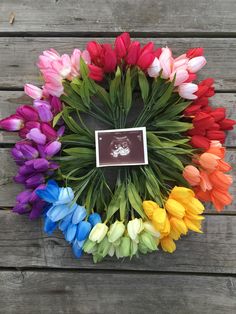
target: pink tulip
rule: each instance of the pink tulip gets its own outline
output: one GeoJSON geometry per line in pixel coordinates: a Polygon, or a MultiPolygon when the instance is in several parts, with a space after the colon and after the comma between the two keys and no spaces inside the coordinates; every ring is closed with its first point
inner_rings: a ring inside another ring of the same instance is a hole
{"type": "Polygon", "coordinates": [[[42,133],[46,136],[49,141],[53,141],[54,140],[58,137],[57,134],[56,130],[49,125],[49,124],[43,122],[42,124],[41,122],[41,129],[42,133]]]}
{"type": "Polygon", "coordinates": [[[39,130],[40,126],[40,123],[36,121],[29,121],[25,123],[23,128],[19,131],[19,136],[22,138],[26,138],[26,136],[32,128],[38,128],[39,130]]]}
{"type": "Polygon", "coordinates": [[[159,58],[160,64],[161,64],[162,72],[161,77],[165,79],[168,79],[170,77],[172,70],[172,66],[173,62],[172,53],[170,49],[166,47],[167,48],[162,48],[162,52],[159,58]]]}
{"type": "Polygon", "coordinates": [[[97,81],[101,81],[103,78],[104,74],[102,68],[99,67],[91,64],[89,66],[88,64],[89,70],[89,77],[94,80],[97,81]]]}
{"type": "Polygon", "coordinates": [[[156,56],[152,63],[147,70],[149,76],[152,77],[158,77],[161,70],[161,67],[159,59],[156,56]]]}
{"type": "Polygon", "coordinates": [[[54,141],[46,145],[45,150],[45,154],[47,158],[50,158],[59,152],[61,148],[61,143],[57,141],[54,141]]]}
{"type": "Polygon", "coordinates": [[[24,119],[24,121],[38,121],[39,116],[38,115],[37,111],[31,106],[27,105],[23,105],[19,107],[18,107],[16,111],[16,113],[24,119]]]}
{"type": "Polygon", "coordinates": [[[24,92],[30,97],[34,99],[41,99],[43,95],[43,91],[39,88],[31,84],[25,84],[24,88],[24,92]]]}
{"type": "Polygon", "coordinates": [[[63,54],[59,60],[55,60],[51,62],[52,68],[62,77],[60,78],[65,78],[70,74],[72,67],[70,57],[66,54],[63,54]]]}
{"type": "Polygon", "coordinates": [[[1,120],[0,121],[0,128],[1,128],[7,131],[16,131],[20,130],[23,126],[24,124],[24,120],[22,118],[15,114],[14,114],[10,116],[1,120]]]}
{"type": "Polygon", "coordinates": [[[37,64],[37,65],[41,70],[44,69],[51,68],[51,62],[60,59],[60,55],[59,54],[56,50],[52,49],[44,51],[43,50],[43,54],[39,56],[39,60],[37,64]]]}
{"type": "Polygon", "coordinates": [[[191,73],[195,73],[199,71],[204,65],[205,67],[206,61],[205,57],[201,56],[199,56],[194,58],[193,58],[189,60],[188,65],[188,71],[191,73]]]}
{"type": "Polygon", "coordinates": [[[176,71],[171,73],[170,78],[170,79],[172,82],[175,76],[175,79],[174,86],[178,86],[185,82],[188,79],[189,75],[188,71],[186,70],[179,69],[176,71]]]}
{"type": "Polygon", "coordinates": [[[184,83],[182,84],[178,87],[178,89],[179,95],[183,98],[192,100],[193,99],[197,99],[197,96],[193,94],[198,90],[198,86],[196,84],[190,83],[184,83]]]}
{"type": "Polygon", "coordinates": [[[41,129],[36,128],[32,128],[26,136],[26,138],[27,138],[33,141],[38,144],[43,145],[46,143],[46,136],[39,130],[41,129]]]}
{"type": "Polygon", "coordinates": [[[115,51],[118,59],[120,59],[126,56],[128,49],[130,45],[130,35],[127,33],[123,33],[115,39],[115,51]]]}

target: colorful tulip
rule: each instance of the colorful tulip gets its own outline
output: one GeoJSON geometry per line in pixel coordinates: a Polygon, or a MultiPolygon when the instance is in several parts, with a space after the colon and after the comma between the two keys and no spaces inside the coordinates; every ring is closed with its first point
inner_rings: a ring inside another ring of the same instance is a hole
{"type": "Polygon", "coordinates": [[[23,126],[24,124],[24,120],[18,115],[15,114],[1,120],[0,121],[0,128],[1,128],[7,131],[16,131],[20,130],[23,126]]]}

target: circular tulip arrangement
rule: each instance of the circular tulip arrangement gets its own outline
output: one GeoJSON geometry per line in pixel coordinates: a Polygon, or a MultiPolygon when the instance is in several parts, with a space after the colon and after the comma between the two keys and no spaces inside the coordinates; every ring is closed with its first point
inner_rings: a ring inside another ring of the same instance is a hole
{"type": "Polygon", "coordinates": [[[13,211],[22,214],[28,214],[30,218],[44,217],[44,231],[51,235],[58,227],[63,233],[65,238],[72,246],[74,254],[78,258],[85,252],[93,255],[94,262],[100,261],[107,255],[119,258],[136,256],[157,250],[159,245],[164,251],[172,253],[176,248],[175,241],[190,231],[201,233],[204,207],[201,201],[212,203],[218,212],[233,201],[228,191],[233,179],[228,173],[232,167],[225,161],[225,131],[233,128],[235,121],[228,119],[224,108],[213,108],[209,103],[209,98],[214,95],[213,79],[209,78],[198,83],[193,83],[197,78],[197,73],[206,63],[202,48],[194,48],[175,58],[169,48],[155,48],[153,43],[149,42],[143,46],[137,41],[132,41],[128,33],[124,33],[116,38],[113,45],[108,43],[100,44],[94,41],[88,42],[86,50],[75,49],[70,57],[66,54],[61,55],[53,49],[44,51],[37,64],[44,81],[42,88],[29,84],[25,84],[25,93],[33,99],[33,106],[23,105],[16,109],[16,113],[0,121],[0,127],[8,131],[18,131],[21,139],[12,150],[12,155],[19,168],[14,181],[24,185],[25,190],[19,194],[13,211]],[[104,129],[111,130],[141,128],[146,128],[148,163],[144,164],[109,167],[97,167],[96,154],[95,131],[104,129]]]}

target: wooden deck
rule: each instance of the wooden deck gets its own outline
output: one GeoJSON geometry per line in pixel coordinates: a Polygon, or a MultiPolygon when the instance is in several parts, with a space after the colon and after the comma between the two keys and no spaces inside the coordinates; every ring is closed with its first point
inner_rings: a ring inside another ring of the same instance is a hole
{"type": "MultiPolygon", "coordinates": [[[[94,265],[88,255],[79,260],[73,258],[70,248],[59,233],[49,237],[42,233],[42,220],[31,222],[25,217],[12,214],[10,210],[21,187],[13,183],[12,178],[16,171],[16,167],[10,157],[9,150],[17,139],[16,135],[2,132],[0,136],[0,227],[0,313],[7,314],[62,313],[103,314],[107,313],[174,314],[232,314],[236,312],[236,200],[221,214],[217,214],[212,209],[208,208],[204,225],[204,235],[192,234],[177,242],[177,251],[171,255],[159,252],[130,261],[107,259],[102,263],[94,265]]],[[[45,49],[53,47],[62,52],[70,52],[75,47],[84,47],[87,39],[111,40],[122,31],[128,31],[143,42],[151,39],[158,45],[169,45],[176,53],[180,53],[190,47],[203,46],[209,63],[201,73],[201,78],[211,76],[215,78],[217,93],[213,100],[214,105],[226,105],[230,117],[236,119],[236,0],[230,0],[109,0],[46,0],[0,0],[0,119],[14,112],[17,105],[31,102],[23,93],[23,84],[29,82],[37,84],[40,78],[35,65],[38,55],[45,49]]],[[[234,167],[233,173],[236,182],[236,131],[229,133],[227,140],[228,152],[227,157],[234,167]]],[[[236,196],[236,183],[230,191],[236,196]]]]}

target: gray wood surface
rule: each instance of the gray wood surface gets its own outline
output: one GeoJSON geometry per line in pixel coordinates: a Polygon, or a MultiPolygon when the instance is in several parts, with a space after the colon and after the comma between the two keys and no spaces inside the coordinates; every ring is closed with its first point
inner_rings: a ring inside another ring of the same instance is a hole
{"type": "MultiPolygon", "coordinates": [[[[55,37],[51,38],[39,37],[2,37],[0,40],[0,88],[22,88],[25,83],[29,82],[39,84],[40,80],[39,73],[35,65],[39,54],[44,50],[53,47],[61,53],[71,53],[75,47],[81,49],[85,48],[87,42],[97,38],[73,38],[55,37]]],[[[204,69],[199,74],[199,79],[210,77],[214,77],[216,82],[216,88],[219,90],[235,91],[236,79],[235,75],[236,71],[236,63],[233,61],[236,54],[236,38],[182,38],[148,38],[140,40],[143,44],[151,40],[159,47],[169,45],[177,55],[181,54],[191,47],[204,47],[208,63],[204,69]]],[[[100,42],[109,41],[113,41],[113,38],[100,38],[100,42]]]]}
{"type": "Polygon", "coordinates": [[[54,32],[73,33],[86,35],[92,32],[105,33],[127,31],[138,33],[140,32],[149,33],[192,33],[200,34],[209,33],[214,36],[216,32],[227,32],[229,35],[236,32],[236,4],[234,0],[201,0],[197,1],[191,0],[147,0],[144,2],[141,0],[108,0],[79,0],[52,0],[48,1],[28,0],[1,0],[0,11],[1,31],[10,33],[25,32],[46,32],[50,34],[54,32]],[[13,24],[9,23],[9,17],[13,11],[15,15],[15,19],[13,24]]]}
{"type": "Polygon", "coordinates": [[[0,272],[0,285],[1,313],[7,314],[16,313],[33,314],[31,313],[64,314],[72,314],[76,313],[85,314],[93,314],[128,313],[132,314],[157,313],[168,314],[172,313],[181,314],[186,313],[223,314],[231,314],[235,312],[236,304],[235,291],[236,279],[232,277],[190,276],[174,274],[168,275],[169,274],[136,273],[132,274],[111,272],[107,273],[77,272],[73,271],[67,272],[62,271],[58,272],[50,272],[46,271],[14,271],[0,272]]]}
{"type": "Polygon", "coordinates": [[[42,232],[42,220],[29,221],[27,217],[14,214],[6,210],[0,210],[0,267],[19,267],[23,268],[28,267],[42,267],[74,269],[110,269],[136,271],[134,270],[167,272],[202,273],[236,274],[236,265],[235,261],[236,247],[236,217],[223,215],[207,215],[203,225],[204,234],[197,234],[190,232],[187,236],[176,242],[177,246],[177,251],[173,254],[165,253],[161,250],[151,254],[132,259],[133,260],[125,259],[117,260],[114,258],[107,258],[101,263],[93,264],[91,256],[86,255],[79,260],[74,258],[69,245],[64,239],[60,231],[56,232],[53,236],[48,236],[42,232]]]}
{"type": "MultiPolygon", "coordinates": [[[[21,190],[21,186],[14,183],[12,179],[17,169],[10,157],[9,150],[18,138],[14,133],[0,132],[0,209],[0,221],[0,314],[52,314],[71,313],[94,314],[99,313],[176,314],[232,314],[236,312],[236,200],[220,215],[207,206],[203,235],[191,233],[177,242],[177,251],[173,254],[166,254],[161,251],[131,260],[123,260],[108,259],[101,263],[94,265],[89,255],[78,261],[73,257],[70,246],[66,243],[59,231],[50,237],[42,232],[43,223],[41,219],[32,222],[26,217],[11,213],[10,209],[14,204],[16,194],[21,190]]],[[[29,98],[23,95],[23,85],[28,82],[40,85],[40,76],[35,66],[39,54],[44,50],[53,47],[61,53],[70,53],[75,47],[83,49],[88,40],[113,41],[115,35],[123,31],[130,31],[133,37],[140,38],[143,44],[152,39],[157,46],[170,46],[176,54],[181,54],[191,47],[204,46],[208,63],[198,78],[215,77],[217,93],[212,100],[213,105],[227,107],[229,117],[236,120],[236,0],[145,0],[79,0],[0,0],[0,119],[14,112],[16,105],[30,103],[29,98]]],[[[234,167],[232,174],[236,180],[236,131],[228,134],[226,145],[230,148],[227,157],[234,167]]],[[[236,196],[235,182],[230,192],[236,196]]]]}

